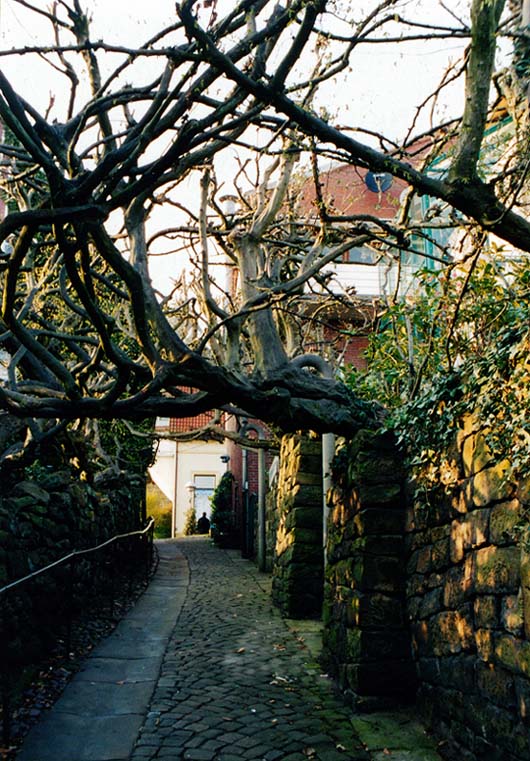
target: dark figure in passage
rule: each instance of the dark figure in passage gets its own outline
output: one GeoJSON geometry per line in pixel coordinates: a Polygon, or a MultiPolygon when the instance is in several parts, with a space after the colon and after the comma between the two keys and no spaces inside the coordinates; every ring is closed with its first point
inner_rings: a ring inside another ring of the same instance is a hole
{"type": "Polygon", "coordinates": [[[197,524],[197,529],[199,534],[208,534],[210,527],[210,522],[206,515],[205,511],[202,516],[198,519],[197,524]]]}

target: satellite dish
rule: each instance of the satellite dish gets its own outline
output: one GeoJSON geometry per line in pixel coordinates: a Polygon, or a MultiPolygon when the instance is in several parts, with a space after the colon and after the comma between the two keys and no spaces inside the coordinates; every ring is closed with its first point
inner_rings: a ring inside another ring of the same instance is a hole
{"type": "Polygon", "coordinates": [[[379,173],[368,171],[365,176],[365,183],[368,189],[372,192],[379,193],[387,191],[392,186],[393,178],[390,173],[383,172],[379,173]]]}

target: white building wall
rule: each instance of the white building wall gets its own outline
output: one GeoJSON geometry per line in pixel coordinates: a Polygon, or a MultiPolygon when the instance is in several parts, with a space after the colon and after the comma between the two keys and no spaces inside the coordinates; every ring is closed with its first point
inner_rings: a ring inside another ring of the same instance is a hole
{"type": "Polygon", "coordinates": [[[179,442],[177,448],[177,459],[175,493],[175,533],[183,533],[186,512],[191,504],[191,496],[187,484],[192,483],[195,475],[214,475],[216,486],[226,469],[226,464],[221,461],[221,455],[227,454],[224,444],[214,441],[207,442],[201,441],[192,441],[190,442],[179,442]]]}
{"type": "Polygon", "coordinates": [[[381,288],[380,282],[381,276],[379,265],[367,265],[347,263],[340,263],[328,268],[334,272],[333,280],[332,291],[341,293],[354,287],[356,292],[359,296],[374,296],[379,295],[381,288]]]}
{"type": "Polygon", "coordinates": [[[161,439],[155,463],[149,470],[152,479],[172,503],[173,513],[172,527],[174,535],[183,532],[185,521],[185,515],[191,503],[192,493],[187,486],[194,481],[194,476],[201,475],[214,475],[216,486],[226,469],[226,464],[221,461],[221,456],[226,454],[226,449],[223,443],[212,441],[201,441],[175,442],[161,439]]]}
{"type": "Polygon", "coordinates": [[[148,470],[153,481],[169,500],[174,504],[175,478],[175,453],[176,445],[174,441],[160,440],[154,464],[148,470]]]}

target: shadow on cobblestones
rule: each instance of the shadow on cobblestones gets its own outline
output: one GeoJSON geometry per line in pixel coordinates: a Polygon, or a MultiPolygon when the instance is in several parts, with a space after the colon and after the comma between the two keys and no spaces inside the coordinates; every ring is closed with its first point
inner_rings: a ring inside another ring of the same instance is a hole
{"type": "Polygon", "coordinates": [[[131,759],[135,761],[151,760],[240,761],[244,759],[263,759],[267,761],[305,761],[309,758],[324,761],[365,760],[371,758],[353,729],[351,712],[333,692],[331,681],[320,671],[303,639],[291,631],[271,604],[266,577],[259,575],[252,564],[238,558],[237,554],[217,549],[202,537],[179,540],[179,547],[188,560],[191,573],[190,587],[177,624],[169,644],[147,717],[131,759]]]}

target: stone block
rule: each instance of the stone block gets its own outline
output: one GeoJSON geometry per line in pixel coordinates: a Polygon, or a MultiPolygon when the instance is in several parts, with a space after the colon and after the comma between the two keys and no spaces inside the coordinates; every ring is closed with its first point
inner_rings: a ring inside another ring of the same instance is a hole
{"type": "Polygon", "coordinates": [[[293,563],[305,563],[311,566],[317,564],[323,563],[323,550],[320,545],[294,543],[284,549],[280,556],[279,553],[277,560],[282,566],[287,566],[293,563]]]}
{"type": "Polygon", "coordinates": [[[477,687],[480,693],[487,699],[498,705],[505,707],[515,707],[516,702],[514,674],[492,663],[478,663],[476,667],[476,673],[477,687]]]}
{"type": "Polygon", "coordinates": [[[516,592],[519,586],[520,578],[520,550],[515,547],[497,547],[491,546],[474,552],[474,583],[475,591],[479,594],[510,592],[516,592]]]}
{"type": "Polygon", "coordinates": [[[354,520],[356,528],[360,535],[369,534],[399,534],[403,532],[404,518],[404,512],[397,510],[378,508],[372,508],[370,509],[362,509],[355,515],[354,520]]]}
{"type": "Polygon", "coordinates": [[[493,507],[491,511],[490,524],[490,540],[492,544],[499,545],[509,544],[515,542],[516,536],[514,529],[520,520],[520,504],[518,500],[502,503],[493,507]]]}
{"type": "Polygon", "coordinates": [[[472,558],[468,557],[464,563],[449,570],[444,578],[444,605],[449,609],[458,607],[474,593],[473,582],[473,565],[472,558]]]}
{"type": "Polygon", "coordinates": [[[510,753],[514,760],[519,758],[523,761],[529,757],[530,746],[527,732],[521,732],[517,725],[513,709],[496,705],[486,701],[480,711],[483,724],[483,730],[486,741],[502,752],[496,757],[498,761],[511,760],[510,753]]]}
{"type": "Polygon", "coordinates": [[[291,590],[286,599],[286,604],[282,607],[287,616],[295,619],[320,618],[322,603],[321,595],[313,595],[299,589],[291,590]]]}
{"type": "Polygon", "coordinates": [[[371,628],[382,627],[386,629],[395,629],[403,627],[404,621],[401,599],[378,593],[372,594],[364,594],[360,592],[353,592],[346,610],[346,620],[349,627],[371,628]]]}
{"type": "Polygon", "coordinates": [[[328,566],[326,570],[326,576],[329,582],[333,584],[337,587],[341,585],[347,586],[351,588],[357,588],[362,578],[362,564],[360,558],[356,558],[349,556],[338,562],[332,567],[328,566]]]}
{"type": "Polygon", "coordinates": [[[287,530],[296,529],[318,529],[322,536],[322,511],[321,507],[304,506],[293,508],[285,518],[285,527],[287,530]]]}
{"type": "Polygon", "coordinates": [[[504,500],[509,500],[515,489],[514,483],[510,481],[510,464],[506,459],[492,466],[475,474],[472,479],[472,500],[474,505],[478,507],[482,507],[504,500]]]}
{"type": "Polygon", "coordinates": [[[313,548],[317,548],[318,552],[322,552],[322,530],[321,526],[314,528],[296,526],[291,533],[295,545],[301,544],[305,545],[309,545],[313,548]]]}
{"type": "Polygon", "coordinates": [[[363,569],[361,582],[363,590],[375,590],[383,592],[394,592],[401,591],[404,587],[403,569],[401,559],[393,557],[381,557],[366,555],[363,560],[363,569]]]}
{"type": "Polygon", "coordinates": [[[530,474],[521,476],[518,480],[516,496],[519,501],[526,506],[530,505],[530,474]]]}
{"type": "Polygon", "coordinates": [[[419,678],[421,682],[427,682],[431,684],[439,684],[440,680],[440,659],[436,658],[421,658],[417,663],[419,678]]]}
{"type": "Polygon", "coordinates": [[[514,680],[518,715],[526,726],[530,728],[530,680],[520,676],[515,676],[514,680]]]}
{"type": "Polygon", "coordinates": [[[468,651],[474,646],[474,638],[471,617],[467,612],[455,611],[445,611],[432,617],[427,623],[427,648],[436,656],[443,656],[468,651]]]}
{"type": "Polygon", "coordinates": [[[474,604],[474,624],[477,629],[496,629],[499,625],[498,598],[492,595],[483,595],[475,599],[474,604]]]}
{"type": "Polygon", "coordinates": [[[393,661],[409,658],[410,650],[410,640],[407,632],[401,631],[389,632],[378,630],[349,629],[346,633],[346,657],[349,663],[380,663],[389,659],[393,661]]]}
{"type": "Polygon", "coordinates": [[[495,642],[495,660],[507,669],[515,673],[530,677],[530,642],[526,641],[522,641],[510,635],[506,634],[497,638],[495,642]]]}
{"type": "Polygon", "coordinates": [[[458,488],[451,498],[451,509],[453,513],[459,515],[466,514],[469,508],[468,503],[466,499],[465,488],[458,488]]]}
{"type": "Polygon", "coordinates": [[[460,562],[464,556],[466,550],[483,546],[487,541],[490,512],[488,509],[474,511],[465,515],[464,519],[452,521],[451,528],[450,554],[452,563],[460,562]]]}
{"type": "Polygon", "coordinates": [[[404,500],[401,483],[369,483],[361,480],[356,488],[362,507],[378,506],[384,508],[391,509],[404,510],[404,500]]]}
{"type": "Polygon", "coordinates": [[[523,595],[520,589],[518,594],[506,596],[502,601],[501,612],[501,620],[502,624],[507,631],[516,636],[520,637],[524,636],[523,595]]]}
{"type": "MultiPolygon", "coordinates": [[[[525,543],[523,542],[520,549],[521,553],[520,558],[520,565],[521,585],[524,591],[526,589],[530,590],[530,552],[525,543]]],[[[530,631],[526,631],[526,635],[530,640],[530,631]]],[[[526,603],[525,605],[525,617],[526,615],[526,603]]],[[[530,613],[530,608],[528,612],[530,613]]]]}
{"type": "Polygon", "coordinates": [[[306,483],[296,483],[293,487],[292,493],[293,505],[298,506],[317,506],[321,508],[323,500],[322,488],[321,485],[314,485],[306,483]]]}
{"type": "Polygon", "coordinates": [[[442,539],[435,542],[432,547],[432,556],[431,554],[432,569],[436,571],[446,569],[450,564],[450,543],[449,539],[442,539]]]}
{"type": "Polygon", "coordinates": [[[482,432],[471,432],[462,440],[461,453],[464,476],[467,477],[472,476],[490,466],[492,462],[492,455],[487,445],[485,437],[482,432]]]}
{"type": "Polygon", "coordinates": [[[315,486],[319,486],[321,491],[322,478],[321,471],[321,465],[318,472],[310,472],[298,471],[295,477],[298,484],[304,485],[315,486]]]}
{"type": "Polygon", "coordinates": [[[450,689],[455,689],[462,693],[471,694],[475,688],[475,670],[476,662],[475,655],[469,655],[462,653],[438,659],[439,669],[439,678],[438,683],[444,687],[450,689]]]}
{"type": "Polygon", "coordinates": [[[443,605],[443,591],[441,588],[437,588],[425,594],[421,601],[421,604],[419,609],[418,616],[420,619],[424,619],[441,612],[443,605]]]}
{"type": "Polygon", "coordinates": [[[320,438],[312,440],[304,437],[300,437],[294,446],[298,446],[300,451],[303,456],[316,457],[318,458],[321,457],[321,453],[322,447],[320,438]]]}
{"type": "Polygon", "coordinates": [[[378,484],[384,485],[397,480],[399,481],[402,475],[402,467],[397,459],[389,454],[383,456],[369,452],[368,454],[357,458],[351,468],[350,473],[352,480],[357,483],[364,483],[373,485],[378,484]]]}
{"type": "Polygon", "coordinates": [[[30,481],[21,481],[15,485],[11,492],[13,496],[17,497],[20,496],[26,496],[31,497],[34,503],[40,503],[44,505],[48,505],[50,501],[50,494],[44,489],[34,482],[30,481]]]}
{"type": "Polygon", "coordinates": [[[425,574],[430,572],[432,568],[432,546],[426,546],[421,549],[417,552],[416,559],[416,566],[415,571],[418,573],[425,574]]]}
{"type": "Polygon", "coordinates": [[[475,629],[475,643],[477,650],[477,654],[480,659],[484,661],[492,661],[495,651],[495,641],[492,629],[475,629]]]}
{"type": "MultiPolygon", "coordinates": [[[[408,596],[407,599],[407,607],[406,605],[407,616],[410,621],[416,621],[419,617],[419,611],[423,600],[423,596],[417,596],[408,596]]],[[[407,581],[407,596],[408,594],[409,584],[407,581]]]]}
{"type": "Polygon", "coordinates": [[[413,575],[407,575],[406,580],[406,594],[408,598],[423,594],[426,586],[425,581],[425,576],[418,574],[413,575]]]}

